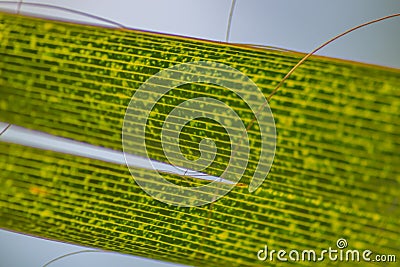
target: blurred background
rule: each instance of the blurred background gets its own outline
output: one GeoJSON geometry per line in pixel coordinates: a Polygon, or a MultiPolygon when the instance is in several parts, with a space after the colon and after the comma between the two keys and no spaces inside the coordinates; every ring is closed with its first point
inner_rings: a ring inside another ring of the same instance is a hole
{"type": "MultiPolygon", "coordinates": [[[[234,7],[229,42],[273,46],[303,52],[309,52],[334,36],[359,24],[394,13],[400,13],[400,1],[386,0],[354,0],[350,1],[342,0],[329,1],[309,0],[282,0],[278,1],[266,0],[237,0],[234,7]]],[[[116,0],[112,1],[90,0],[25,0],[18,2],[0,1],[0,11],[33,15],[42,17],[94,24],[101,26],[116,26],[105,22],[69,12],[32,4],[48,4],[84,12],[117,22],[127,27],[132,28],[193,37],[218,41],[226,41],[229,16],[233,0],[116,0]]],[[[400,68],[400,18],[393,18],[358,30],[336,41],[316,54],[391,67],[400,68]]],[[[53,259],[69,253],[91,249],[28,236],[3,230],[0,230],[0,267],[10,267],[41,266],[53,259]]],[[[181,266],[174,264],[114,253],[102,253],[82,253],[63,258],[48,265],[49,267],[94,266],[100,267],[109,266],[153,266],[181,266]]]]}

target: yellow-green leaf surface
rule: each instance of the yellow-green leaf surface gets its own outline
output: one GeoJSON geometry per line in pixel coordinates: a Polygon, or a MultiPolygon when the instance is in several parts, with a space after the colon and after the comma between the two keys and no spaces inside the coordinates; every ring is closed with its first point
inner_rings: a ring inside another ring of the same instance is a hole
{"type": "MultiPolygon", "coordinates": [[[[272,249],[326,249],[336,246],[336,239],[346,238],[351,249],[370,249],[376,254],[400,254],[400,210],[398,206],[400,191],[400,70],[391,69],[320,57],[312,57],[294,73],[270,102],[277,130],[276,156],[271,170],[262,186],[252,194],[247,187],[235,187],[229,194],[212,204],[200,207],[185,208],[168,205],[151,198],[135,184],[127,167],[89,159],[0,142],[0,227],[32,235],[158,259],[199,266],[282,266],[281,262],[262,262],[257,259],[257,252],[266,245],[272,249]]],[[[133,94],[147,79],[161,70],[184,62],[207,61],[223,63],[246,74],[267,96],[302,55],[297,53],[258,49],[159,34],[84,26],[0,13],[0,121],[100,146],[122,151],[121,134],[125,111],[133,94]]],[[[160,139],[161,122],[172,108],[185,100],[203,96],[212,96],[230,105],[248,126],[255,116],[239,97],[225,88],[207,84],[189,84],[172,90],[157,103],[146,126],[146,145],[151,158],[166,162],[160,139]]],[[[214,139],[218,147],[215,162],[205,171],[217,176],[222,173],[232,151],[226,133],[220,125],[206,119],[198,119],[185,126],[179,141],[183,152],[189,159],[198,157],[198,143],[205,137],[214,139]]],[[[248,185],[257,164],[260,143],[259,128],[265,126],[258,121],[248,131],[251,154],[242,182],[248,185]]],[[[169,179],[179,184],[202,183],[170,174],[169,179]]],[[[149,175],[145,170],[137,169],[135,176],[144,177],[149,175]]],[[[342,264],[325,260],[322,265],[342,264]]],[[[311,265],[299,261],[297,265],[311,265]]]]}

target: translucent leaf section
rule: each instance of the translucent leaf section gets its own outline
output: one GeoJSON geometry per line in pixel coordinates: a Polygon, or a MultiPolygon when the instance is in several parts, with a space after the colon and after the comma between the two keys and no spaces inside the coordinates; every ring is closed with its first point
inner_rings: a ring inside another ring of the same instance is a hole
{"type": "MultiPolygon", "coordinates": [[[[282,262],[260,262],[256,253],[266,245],[272,249],[311,249],[320,250],[335,247],[337,238],[347,238],[349,249],[370,250],[377,254],[400,254],[400,210],[398,205],[400,192],[400,71],[396,70],[321,57],[312,57],[293,74],[270,103],[277,130],[277,143],[274,164],[263,185],[252,194],[247,187],[235,187],[229,194],[210,205],[193,208],[180,208],[167,205],[152,199],[135,184],[126,167],[98,161],[8,144],[0,142],[0,227],[38,236],[197,266],[282,266],[282,262]]],[[[21,126],[121,151],[121,131],[126,108],[136,89],[158,71],[180,63],[198,61],[211,61],[225,64],[246,74],[267,96],[286,73],[303,55],[295,53],[258,49],[130,30],[117,30],[49,21],[0,13],[0,120],[21,126]]],[[[167,161],[160,145],[160,127],[171,107],[191,98],[211,96],[233,107],[247,126],[255,116],[236,95],[220,87],[208,84],[191,84],[176,88],[158,102],[146,127],[146,144],[152,158],[167,161]]],[[[197,159],[199,141],[206,137],[216,140],[217,157],[206,173],[219,176],[232,152],[224,128],[210,120],[198,119],[184,126],[179,141],[181,149],[188,159],[197,159]]],[[[248,184],[257,163],[260,123],[256,123],[247,131],[252,154],[241,182],[248,184]]],[[[167,175],[172,182],[188,185],[203,183],[178,176],[167,175]]],[[[136,177],[146,177],[146,171],[137,169],[136,177]]],[[[322,265],[336,264],[325,259],[322,265]]],[[[309,266],[310,262],[299,262],[295,264],[309,266]]],[[[361,264],[356,262],[346,262],[346,266],[361,264]]]]}

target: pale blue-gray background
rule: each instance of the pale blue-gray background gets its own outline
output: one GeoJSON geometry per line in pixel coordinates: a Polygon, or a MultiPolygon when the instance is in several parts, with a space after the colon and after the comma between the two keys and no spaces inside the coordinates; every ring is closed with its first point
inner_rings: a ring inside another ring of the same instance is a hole
{"type": "MultiPolygon", "coordinates": [[[[335,35],[363,22],[400,11],[400,2],[393,0],[331,0],[327,1],[315,0],[282,0],[278,1],[266,0],[238,0],[232,22],[230,42],[270,45],[304,52],[308,52],[335,35]]],[[[25,0],[26,3],[46,3],[83,11],[116,21],[129,27],[148,30],[222,41],[225,40],[228,17],[231,0],[118,0],[111,1],[87,0],[42,0],[31,1],[25,0]]],[[[317,54],[400,68],[400,18],[394,18],[354,32],[323,49],[317,54]]],[[[51,259],[70,252],[81,250],[81,247],[35,238],[0,230],[0,267],[29,267],[41,266],[51,259]]],[[[69,257],[49,266],[51,267],[90,266],[179,266],[136,257],[114,254],[88,253],[69,257]]],[[[28,12],[41,15],[97,23],[97,21],[69,13],[21,5],[21,13],[28,12]]],[[[18,5],[3,4],[0,0],[0,8],[15,12],[18,5]]]]}

